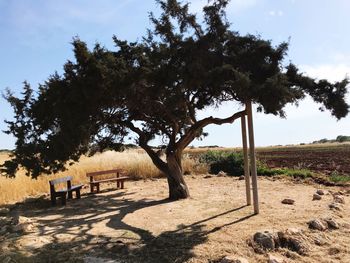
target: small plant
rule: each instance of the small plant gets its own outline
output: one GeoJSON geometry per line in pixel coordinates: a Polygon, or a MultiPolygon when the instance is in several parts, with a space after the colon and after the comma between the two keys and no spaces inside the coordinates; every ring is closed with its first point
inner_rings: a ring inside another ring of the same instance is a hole
{"type": "Polygon", "coordinates": [[[341,174],[337,171],[333,171],[330,175],[329,179],[331,182],[338,183],[349,183],[350,181],[350,175],[347,175],[341,174]]]}

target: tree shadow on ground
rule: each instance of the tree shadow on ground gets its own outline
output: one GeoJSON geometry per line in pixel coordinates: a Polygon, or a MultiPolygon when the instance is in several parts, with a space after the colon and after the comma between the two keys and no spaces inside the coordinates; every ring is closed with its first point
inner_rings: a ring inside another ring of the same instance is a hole
{"type": "Polygon", "coordinates": [[[184,262],[194,256],[192,251],[195,246],[205,243],[208,239],[208,234],[218,231],[223,227],[237,223],[247,219],[253,215],[250,215],[212,229],[207,229],[205,223],[216,218],[240,210],[246,206],[240,207],[209,217],[188,225],[179,225],[176,230],[163,232],[156,236],[146,229],[139,228],[124,222],[124,217],[141,209],[168,203],[169,199],[157,200],[142,199],[133,201],[131,192],[120,191],[104,195],[94,195],[86,196],[80,200],[71,200],[67,206],[50,207],[47,200],[47,204],[40,203],[39,208],[33,208],[33,204],[28,205],[24,204],[20,206],[20,211],[13,210],[12,214],[20,212],[23,216],[31,218],[35,217],[38,224],[38,232],[34,234],[38,237],[48,237],[51,241],[38,248],[31,249],[31,255],[22,252],[13,255],[14,259],[20,262],[81,262],[82,258],[88,256],[114,259],[118,262],[184,262]],[[99,233],[97,229],[98,224],[102,224],[108,229],[99,233]]]}

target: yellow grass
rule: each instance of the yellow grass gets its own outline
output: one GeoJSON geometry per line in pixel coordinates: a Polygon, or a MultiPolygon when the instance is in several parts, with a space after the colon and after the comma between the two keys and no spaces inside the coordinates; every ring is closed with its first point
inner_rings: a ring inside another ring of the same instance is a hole
{"type": "MultiPolygon", "coordinates": [[[[85,174],[89,172],[119,168],[125,169],[130,177],[133,179],[143,179],[162,176],[160,172],[153,164],[147,154],[138,150],[129,150],[121,153],[117,152],[108,151],[101,154],[97,154],[92,157],[82,157],[79,162],[69,167],[67,171],[61,172],[57,174],[48,176],[46,175],[40,176],[34,180],[24,175],[24,171],[20,171],[15,178],[10,178],[0,177],[0,204],[6,204],[21,201],[30,196],[35,196],[50,192],[48,181],[56,178],[70,175],[73,176],[73,183],[87,183],[88,179],[85,174]]],[[[199,164],[193,159],[186,155],[185,154],[183,161],[183,170],[187,173],[197,174],[207,172],[207,166],[199,164]]],[[[3,153],[0,153],[0,164],[9,158],[7,154],[3,153]]]]}

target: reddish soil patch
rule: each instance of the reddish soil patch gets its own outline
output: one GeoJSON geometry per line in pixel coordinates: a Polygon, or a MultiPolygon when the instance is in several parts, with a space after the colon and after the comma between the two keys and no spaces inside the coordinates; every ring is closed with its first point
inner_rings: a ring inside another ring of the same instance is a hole
{"type": "Polygon", "coordinates": [[[328,175],[335,171],[336,171],[342,174],[346,174],[350,175],[350,144],[346,144],[335,147],[327,147],[329,146],[321,147],[306,147],[276,148],[258,150],[258,159],[264,162],[271,167],[305,168],[316,172],[320,172],[328,175]]]}

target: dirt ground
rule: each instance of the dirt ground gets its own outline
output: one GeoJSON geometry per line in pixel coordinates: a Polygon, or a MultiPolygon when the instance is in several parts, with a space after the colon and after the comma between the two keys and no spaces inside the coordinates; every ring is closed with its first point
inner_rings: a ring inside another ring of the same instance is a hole
{"type": "Polygon", "coordinates": [[[350,262],[350,198],[348,194],[344,195],[345,203],[340,211],[329,210],[329,205],[333,200],[332,193],[343,189],[290,181],[282,179],[273,179],[259,178],[260,215],[253,215],[253,206],[246,206],[244,180],[230,177],[204,176],[194,176],[190,175],[185,178],[191,191],[191,199],[170,202],[166,199],[168,192],[166,179],[126,182],[126,189],[104,191],[99,194],[84,194],[80,200],[68,200],[67,205],[51,207],[47,198],[37,201],[28,202],[11,207],[10,216],[20,215],[29,218],[35,227],[26,234],[8,233],[0,237],[0,262],[60,262],[87,262],[91,263],[110,262],[218,262],[227,255],[243,256],[250,262],[267,262],[269,254],[280,256],[288,262],[350,262]],[[308,252],[303,256],[284,249],[257,254],[249,244],[256,231],[282,231],[289,228],[301,229],[308,243],[308,252]],[[312,219],[330,217],[340,223],[340,228],[336,230],[317,231],[308,229],[307,222],[312,219]],[[311,201],[316,189],[324,189],[326,194],[319,201],[311,201]],[[285,205],[280,202],[285,198],[295,199],[295,205],[285,205]],[[314,243],[317,238],[326,241],[321,246],[314,243]]]}

